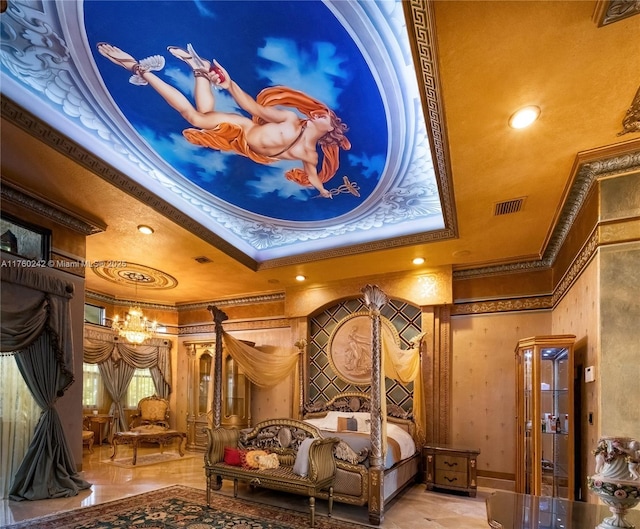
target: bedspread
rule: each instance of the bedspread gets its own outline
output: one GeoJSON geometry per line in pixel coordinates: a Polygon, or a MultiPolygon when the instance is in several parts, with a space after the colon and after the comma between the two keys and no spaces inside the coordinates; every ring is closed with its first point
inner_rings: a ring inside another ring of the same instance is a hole
{"type": "MultiPolygon", "coordinates": [[[[368,422],[369,413],[329,412],[324,418],[308,419],[304,421],[317,427],[322,433],[324,437],[337,437],[346,442],[356,453],[360,453],[363,448],[371,451],[369,420],[368,422]],[[356,418],[358,431],[338,431],[337,424],[338,417],[356,418]]],[[[387,422],[387,452],[384,459],[384,468],[388,469],[400,461],[414,455],[416,451],[415,442],[409,433],[397,425],[387,422]]],[[[368,466],[368,458],[364,464],[368,466]]]]}

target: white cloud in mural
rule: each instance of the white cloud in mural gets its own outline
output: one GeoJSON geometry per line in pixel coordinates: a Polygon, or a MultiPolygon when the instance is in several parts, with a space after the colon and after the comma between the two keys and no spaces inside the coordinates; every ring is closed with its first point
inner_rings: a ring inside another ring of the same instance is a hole
{"type": "Polygon", "coordinates": [[[265,46],[258,51],[257,56],[270,62],[268,67],[258,68],[257,72],[262,77],[269,79],[271,85],[282,85],[297,89],[320,100],[331,108],[337,111],[337,101],[341,91],[335,85],[334,78],[347,78],[347,73],[341,65],[346,63],[346,58],[339,55],[334,45],[320,42],[315,43],[311,52],[299,48],[297,43],[288,39],[268,38],[265,46]],[[304,70],[300,69],[304,64],[304,70]]]}

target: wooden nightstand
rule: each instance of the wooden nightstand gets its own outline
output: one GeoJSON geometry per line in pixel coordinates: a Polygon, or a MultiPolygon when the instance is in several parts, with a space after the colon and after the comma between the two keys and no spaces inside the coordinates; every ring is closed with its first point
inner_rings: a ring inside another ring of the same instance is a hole
{"type": "Polygon", "coordinates": [[[438,488],[466,492],[472,497],[476,497],[477,483],[476,475],[477,467],[477,457],[481,450],[457,447],[446,445],[424,445],[423,450],[424,478],[427,490],[438,488]]]}

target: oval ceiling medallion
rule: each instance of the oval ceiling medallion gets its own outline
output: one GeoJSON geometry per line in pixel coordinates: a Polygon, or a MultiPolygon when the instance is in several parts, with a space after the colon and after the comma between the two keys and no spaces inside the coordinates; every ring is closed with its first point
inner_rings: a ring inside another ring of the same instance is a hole
{"type": "Polygon", "coordinates": [[[91,267],[95,274],[108,281],[119,284],[123,284],[134,285],[140,288],[159,289],[171,289],[176,287],[178,282],[174,277],[159,270],[135,263],[122,263],[124,266],[114,266],[113,262],[105,260],[103,265],[91,267]]]}

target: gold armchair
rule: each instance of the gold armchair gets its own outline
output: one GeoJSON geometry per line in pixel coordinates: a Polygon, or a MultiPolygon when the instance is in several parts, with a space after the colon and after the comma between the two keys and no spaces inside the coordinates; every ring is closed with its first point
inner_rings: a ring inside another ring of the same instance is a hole
{"type": "Polygon", "coordinates": [[[137,412],[132,415],[129,429],[134,431],[139,430],[147,431],[156,429],[165,430],[169,429],[169,401],[154,395],[139,400],[137,412]]]}
{"type": "Polygon", "coordinates": [[[83,446],[87,445],[89,453],[93,453],[94,433],[89,427],[88,422],[86,418],[83,418],[82,441],[83,446]]]}

